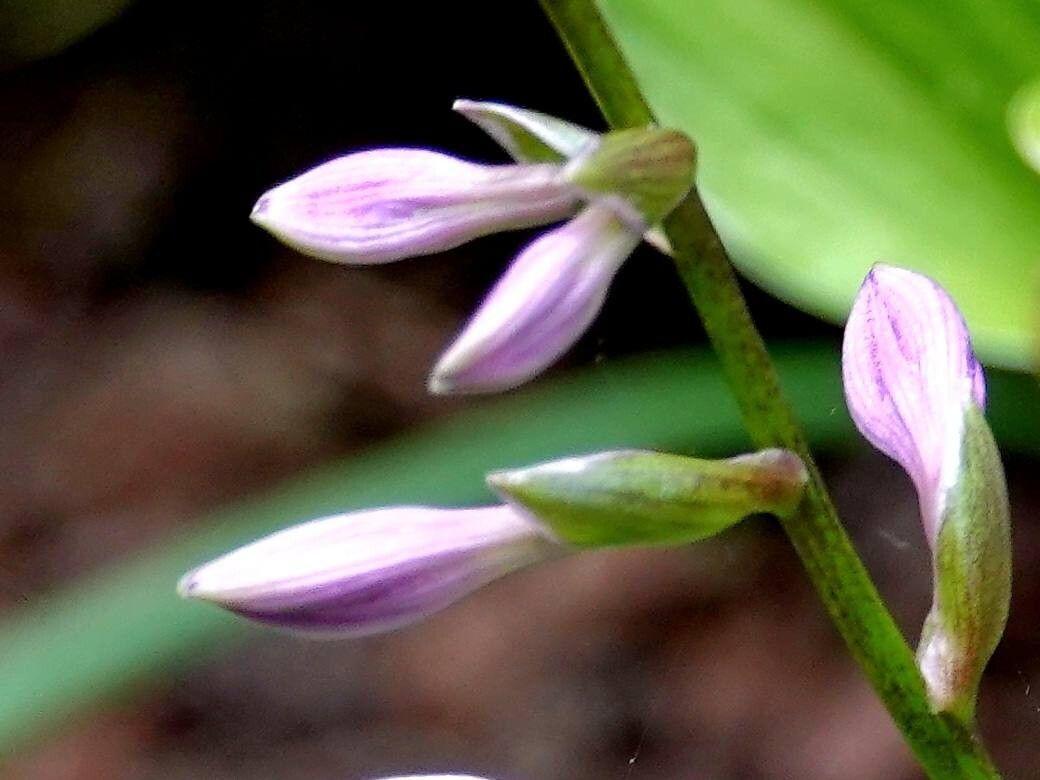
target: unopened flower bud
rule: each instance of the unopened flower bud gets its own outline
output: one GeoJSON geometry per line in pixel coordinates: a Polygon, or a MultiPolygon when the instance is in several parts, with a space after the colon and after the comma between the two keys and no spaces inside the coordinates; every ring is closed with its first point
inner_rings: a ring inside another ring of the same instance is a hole
{"type": "Polygon", "coordinates": [[[580,190],[562,175],[560,166],[549,163],[534,165],[480,165],[432,151],[417,149],[380,149],[346,155],[312,169],[264,194],[254,207],[251,219],[288,245],[317,258],[341,263],[381,263],[444,251],[486,234],[556,222],[569,216],[579,208],[580,190]]]}
{"type": "Polygon", "coordinates": [[[559,549],[540,526],[512,507],[499,506],[470,509],[441,509],[407,506],[358,512],[317,519],[273,534],[204,565],[185,575],[177,587],[182,596],[210,601],[248,618],[277,627],[326,635],[366,634],[390,630],[430,615],[490,581],[516,569],[553,556],[559,549]]]}
{"type": "Polygon", "coordinates": [[[513,388],[538,374],[561,355],[581,336],[600,310],[613,277],[640,240],[639,232],[629,228],[612,208],[594,203],[566,224],[539,237],[517,257],[454,342],[436,364],[428,384],[433,393],[487,392],[513,388]]]}
{"type": "Polygon", "coordinates": [[[508,500],[535,514],[562,541],[580,547],[615,545],[681,544],[713,536],[752,513],[767,512],[786,517],[799,504],[807,479],[805,468],[794,452],[773,449],[723,460],[705,460],[647,451],[619,451],[565,459],[523,469],[492,473],[487,483],[508,500]]]}
{"type": "Polygon", "coordinates": [[[1008,503],[999,453],[983,415],[985,384],[982,370],[973,352],[966,325],[954,302],[934,280],[907,270],[877,264],[868,275],[853,306],[844,334],[843,370],[846,399],[856,426],[873,444],[905,468],[917,489],[925,534],[933,553],[934,592],[932,609],[924,627],[917,655],[934,708],[971,720],[980,676],[1004,629],[1010,597],[1010,540],[1008,503]]]}

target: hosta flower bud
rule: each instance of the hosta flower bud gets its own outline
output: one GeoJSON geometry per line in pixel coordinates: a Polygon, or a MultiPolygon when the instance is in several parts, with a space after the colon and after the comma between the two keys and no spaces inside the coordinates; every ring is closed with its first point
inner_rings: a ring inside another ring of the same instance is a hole
{"type": "Polygon", "coordinates": [[[487,482],[506,499],[532,512],[562,540],[578,547],[612,545],[685,543],[715,535],[751,513],[768,512],[785,517],[799,504],[808,476],[801,461],[793,452],[773,449],[723,460],[705,460],[646,451],[618,451],[565,459],[528,468],[491,474],[487,482]]]}
{"type": "Polygon", "coordinates": [[[916,485],[925,533],[933,553],[934,597],[919,649],[919,661],[934,707],[969,719],[981,674],[1004,629],[1010,595],[1010,540],[1008,506],[999,454],[982,412],[985,401],[985,382],[963,318],[949,296],[933,279],[905,270],[877,264],[866,277],[846,324],[843,352],[843,372],[847,405],[858,428],[875,446],[901,464],[916,485]]]}
{"type": "Polygon", "coordinates": [[[474,164],[447,155],[420,149],[382,149],[350,154],[322,164],[264,194],[255,205],[250,219],[290,246],[317,258],[344,263],[379,263],[446,250],[483,235],[559,221],[574,213],[579,205],[579,189],[562,175],[560,166],[554,164],[493,166],[474,164]]]}
{"type": "Polygon", "coordinates": [[[469,775],[460,775],[452,774],[450,775],[443,774],[439,775],[420,775],[398,776],[390,778],[382,778],[382,780],[485,780],[487,779],[469,775]]]}
{"type": "Polygon", "coordinates": [[[505,505],[472,509],[439,509],[423,507],[394,507],[332,516],[291,527],[234,551],[186,574],[177,587],[182,596],[211,601],[241,615],[276,627],[323,634],[365,634],[393,629],[424,617],[447,606],[473,590],[502,575],[556,554],[558,547],[539,526],[522,513],[505,505]]]}
{"type": "Polygon", "coordinates": [[[600,310],[613,277],[640,240],[639,233],[627,226],[612,208],[594,203],[566,224],[538,238],[519,255],[433,369],[429,384],[432,393],[481,392],[508,389],[529,380],[553,362],[581,336],[600,310]]]}

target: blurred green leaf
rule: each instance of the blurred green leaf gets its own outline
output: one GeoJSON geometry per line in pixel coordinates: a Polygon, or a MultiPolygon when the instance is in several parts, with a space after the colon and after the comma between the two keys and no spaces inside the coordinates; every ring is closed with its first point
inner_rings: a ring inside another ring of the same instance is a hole
{"type": "Polygon", "coordinates": [[[132,0],[0,0],[0,67],[10,66],[52,55],[81,39],[112,19],[128,6],[132,0]]]}
{"type": "MultiPolygon", "coordinates": [[[[710,456],[743,452],[749,446],[733,402],[709,352],[668,353],[609,363],[501,399],[294,480],[268,494],[218,512],[200,522],[197,529],[55,595],[27,605],[0,624],[0,756],[71,715],[171,669],[199,660],[204,651],[222,647],[246,627],[223,611],[179,600],[173,591],[178,578],[187,568],[278,527],[335,511],[396,503],[463,504],[491,500],[482,480],[486,472],[572,454],[625,447],[653,447],[710,456]]],[[[786,386],[817,446],[833,448],[859,442],[842,401],[837,349],[828,345],[779,350],[776,355],[786,386]]],[[[1006,443],[1036,454],[1040,449],[1040,390],[1028,377],[994,372],[990,378],[990,418],[996,433],[1006,443]]]]}
{"type": "Polygon", "coordinates": [[[1032,361],[1040,263],[1040,181],[1013,152],[1006,125],[1007,106],[1019,87],[1040,73],[1040,3],[1016,0],[705,0],[599,0],[661,122],[685,130],[699,143],[700,184],[710,211],[743,272],[778,296],[811,312],[841,321],[869,265],[879,260],[929,273],[946,285],[965,311],[983,358],[1005,367],[1024,368],[1032,361]]]}
{"type": "Polygon", "coordinates": [[[1023,87],[1016,93],[1009,106],[1008,113],[1008,123],[1011,139],[1023,160],[1035,170],[1040,172],[1040,81],[1033,81],[1023,87]]]}

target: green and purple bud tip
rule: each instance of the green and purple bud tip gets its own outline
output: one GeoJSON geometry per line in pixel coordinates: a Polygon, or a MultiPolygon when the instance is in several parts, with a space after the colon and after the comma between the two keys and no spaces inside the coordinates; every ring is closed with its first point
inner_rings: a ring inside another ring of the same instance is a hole
{"type": "Polygon", "coordinates": [[[853,305],[845,330],[843,350],[843,377],[848,408],[858,428],[869,441],[904,468],[917,489],[924,532],[933,554],[934,593],[932,609],[925,624],[917,654],[934,708],[971,720],[981,672],[1003,634],[1009,606],[1011,560],[1008,499],[998,450],[984,418],[985,382],[983,371],[973,351],[967,326],[955,303],[936,281],[914,272],[880,264],[870,270],[853,305]]]}

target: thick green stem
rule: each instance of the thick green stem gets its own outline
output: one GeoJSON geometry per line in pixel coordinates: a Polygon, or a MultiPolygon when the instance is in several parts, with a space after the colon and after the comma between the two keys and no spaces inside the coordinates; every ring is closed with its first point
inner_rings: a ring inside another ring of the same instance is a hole
{"type": "MultiPolygon", "coordinates": [[[[996,778],[1000,777],[974,736],[951,718],[933,713],[913,654],[883,602],[841,524],[810,453],[803,430],[782,391],[779,378],[747,308],[729,258],[695,190],[664,221],[677,269],[703,322],[739,404],[746,427],[757,447],[779,446],[793,450],[802,457],[812,478],[798,511],[782,523],[832,619],[922,766],[932,778],[996,778]]],[[[542,7],[554,24],[609,124],[614,128],[644,126],[654,122],[653,115],[593,0],[541,0],[542,7]]]]}

